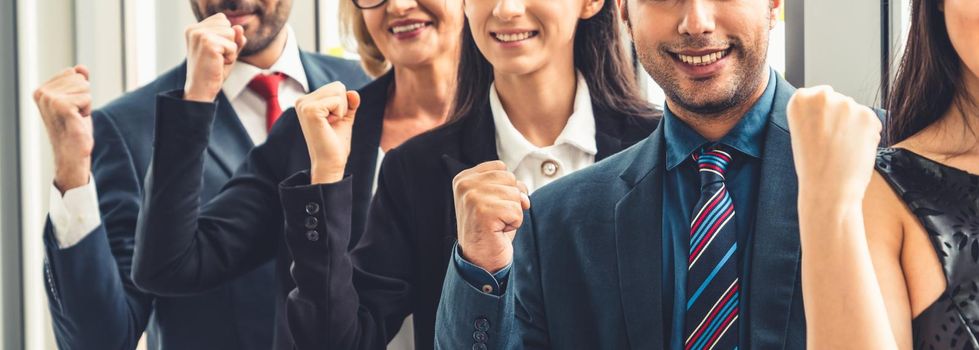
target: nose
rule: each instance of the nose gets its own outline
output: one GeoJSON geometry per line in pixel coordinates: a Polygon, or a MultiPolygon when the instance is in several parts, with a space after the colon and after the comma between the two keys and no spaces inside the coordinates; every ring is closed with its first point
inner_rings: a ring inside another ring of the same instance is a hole
{"type": "Polygon", "coordinates": [[[712,33],[715,30],[714,9],[709,0],[691,0],[685,2],[683,18],[678,27],[678,33],[688,35],[699,35],[712,33]]]}
{"type": "Polygon", "coordinates": [[[525,0],[498,0],[497,4],[493,11],[493,16],[505,22],[510,21],[521,16],[525,13],[525,0]]]}
{"type": "Polygon", "coordinates": [[[403,16],[416,8],[417,8],[418,4],[416,0],[388,0],[388,4],[386,8],[388,13],[397,16],[403,16]]]}

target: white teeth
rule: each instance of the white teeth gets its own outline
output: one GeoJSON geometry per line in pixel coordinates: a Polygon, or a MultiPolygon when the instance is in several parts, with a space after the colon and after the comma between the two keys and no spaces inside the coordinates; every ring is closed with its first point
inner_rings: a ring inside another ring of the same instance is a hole
{"type": "Polygon", "coordinates": [[[700,66],[712,64],[716,62],[727,55],[728,52],[726,51],[715,52],[707,55],[701,56],[690,56],[678,54],[678,56],[682,62],[696,66],[700,66]]]}
{"type": "Polygon", "coordinates": [[[498,33],[494,33],[495,38],[503,42],[513,42],[520,41],[528,39],[533,36],[533,32],[526,32],[522,33],[514,33],[510,34],[498,33]]]}
{"type": "Polygon", "coordinates": [[[426,24],[424,23],[415,23],[413,24],[400,26],[396,26],[391,28],[392,32],[396,34],[413,31],[426,26],[426,24]]]}

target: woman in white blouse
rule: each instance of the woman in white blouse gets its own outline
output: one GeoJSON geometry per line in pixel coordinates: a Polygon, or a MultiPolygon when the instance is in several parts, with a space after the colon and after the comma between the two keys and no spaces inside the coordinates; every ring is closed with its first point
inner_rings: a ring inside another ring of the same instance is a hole
{"type": "MultiPolygon", "coordinates": [[[[328,89],[314,94],[309,114],[299,108],[312,163],[310,176],[289,178],[281,185],[288,241],[295,261],[292,271],[298,288],[291,293],[289,308],[303,317],[290,318],[290,329],[324,329],[318,347],[361,348],[363,334],[392,334],[406,315],[414,314],[416,339],[434,339],[435,316],[448,263],[469,263],[454,253],[457,231],[464,237],[512,237],[526,204],[525,193],[613,154],[645,138],[655,127],[659,115],[639,94],[631,61],[622,46],[615,2],[602,0],[467,0],[463,6],[467,17],[455,104],[446,125],[412,139],[387,153],[378,178],[378,186],[360,242],[350,253],[341,247],[350,230],[346,217],[322,217],[329,238],[338,240],[319,249],[309,249],[303,238],[307,213],[295,209],[307,202],[330,208],[341,205],[349,196],[351,177],[320,181],[319,172],[343,168],[350,138],[347,127],[364,107],[355,93],[328,89]]],[[[479,281],[478,285],[489,293],[500,287],[479,281]]],[[[478,248],[478,239],[463,245],[462,252],[478,248]]]]}

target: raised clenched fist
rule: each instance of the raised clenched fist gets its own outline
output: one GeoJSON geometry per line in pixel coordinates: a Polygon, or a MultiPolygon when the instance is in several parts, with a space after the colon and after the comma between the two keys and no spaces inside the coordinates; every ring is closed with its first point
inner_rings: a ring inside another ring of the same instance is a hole
{"type": "Polygon", "coordinates": [[[91,170],[91,156],[94,145],[92,121],[90,117],[92,101],[88,77],[89,73],[86,67],[79,65],[60,72],[35,90],[33,97],[44,123],[54,152],[55,164],[55,185],[63,193],[68,190],[88,184],[91,170]]]}
{"type": "Polygon", "coordinates": [[[457,223],[458,240],[464,259],[492,273],[499,271],[511,263],[513,256],[513,240],[517,230],[523,223],[523,211],[530,208],[530,202],[527,187],[515,178],[502,161],[489,161],[461,172],[453,179],[453,192],[457,223]]]}
{"type": "Polygon", "coordinates": [[[876,150],[879,143],[882,124],[873,110],[856,102],[851,98],[835,92],[830,87],[823,86],[805,89],[799,89],[790,100],[787,113],[791,134],[793,153],[800,185],[800,196],[805,195],[823,205],[844,208],[851,205],[860,205],[873,172],[876,150]]]}
{"type": "Polygon", "coordinates": [[[295,107],[307,145],[311,162],[311,182],[315,184],[332,183],[342,180],[348,156],[350,152],[352,135],[352,129],[357,109],[360,104],[360,95],[355,91],[348,91],[342,83],[334,82],[296,100],[295,107]]]}
{"type": "Polygon", "coordinates": [[[184,98],[191,101],[212,102],[217,97],[230,70],[246,42],[242,26],[238,25],[233,26],[224,13],[218,13],[188,27],[185,32],[187,47],[187,75],[184,91],[184,98]]]}

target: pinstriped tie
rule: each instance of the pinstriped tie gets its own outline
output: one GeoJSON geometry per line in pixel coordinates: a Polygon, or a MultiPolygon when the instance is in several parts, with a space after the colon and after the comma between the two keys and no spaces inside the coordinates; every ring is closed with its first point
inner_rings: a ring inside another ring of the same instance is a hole
{"type": "Polygon", "coordinates": [[[718,145],[703,150],[694,157],[698,164],[701,181],[701,196],[695,208],[691,222],[686,290],[687,300],[684,330],[685,350],[718,349],[737,349],[740,287],[737,265],[738,259],[734,204],[725,184],[725,176],[728,164],[732,161],[731,154],[718,145]]]}

